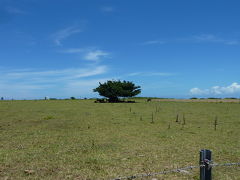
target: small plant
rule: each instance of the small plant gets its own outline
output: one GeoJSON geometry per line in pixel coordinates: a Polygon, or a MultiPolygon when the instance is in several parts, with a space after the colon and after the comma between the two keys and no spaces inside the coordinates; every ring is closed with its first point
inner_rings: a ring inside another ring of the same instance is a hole
{"type": "Polygon", "coordinates": [[[91,148],[93,149],[95,146],[95,142],[96,141],[92,140],[91,148]]]}
{"type": "Polygon", "coordinates": [[[42,119],[46,120],[53,119],[55,118],[52,116],[47,116],[42,119]]]}

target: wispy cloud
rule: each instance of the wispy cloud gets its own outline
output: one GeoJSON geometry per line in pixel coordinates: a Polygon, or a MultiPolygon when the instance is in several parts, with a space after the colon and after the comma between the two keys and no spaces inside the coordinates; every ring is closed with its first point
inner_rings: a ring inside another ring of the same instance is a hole
{"type": "Polygon", "coordinates": [[[240,40],[237,38],[230,38],[222,37],[217,35],[211,34],[197,34],[199,35],[194,35],[185,37],[171,38],[164,38],[164,40],[159,39],[147,41],[140,43],[140,45],[157,45],[166,44],[183,43],[211,43],[229,45],[238,45],[240,44],[240,40]]]}
{"type": "Polygon", "coordinates": [[[100,50],[92,50],[94,51],[90,51],[83,57],[87,60],[94,61],[96,61],[103,57],[107,57],[109,54],[110,53],[100,50]]]}
{"type": "Polygon", "coordinates": [[[127,76],[173,76],[176,74],[172,73],[160,72],[135,72],[133,73],[127,74],[127,76]]]}
{"type": "Polygon", "coordinates": [[[7,79],[7,80],[27,79],[35,79],[33,78],[43,79],[47,78],[48,80],[59,81],[64,80],[62,79],[69,80],[79,78],[92,76],[102,74],[106,72],[107,71],[107,67],[102,65],[102,66],[91,67],[83,68],[74,68],[58,70],[39,71],[25,70],[14,70],[10,72],[2,74],[1,73],[1,78],[2,80],[7,79]]]}
{"type": "MultiPolygon", "coordinates": [[[[61,96],[63,96],[67,93],[67,87],[74,83],[81,82],[95,81],[93,80],[99,79],[99,76],[105,74],[108,70],[107,66],[91,66],[83,68],[75,68],[56,70],[40,71],[36,71],[28,69],[18,70],[4,70],[0,72],[0,90],[1,96],[24,97],[29,96],[26,94],[32,94],[36,97],[40,97],[35,93],[41,90],[41,94],[45,92],[53,95],[55,91],[62,91],[61,96]]],[[[79,83],[76,87],[80,88],[85,89],[84,85],[81,88],[79,83]]],[[[78,89],[75,91],[79,91],[79,95],[81,90],[82,89],[78,89]]]]}
{"type": "Polygon", "coordinates": [[[82,29],[78,27],[74,26],[71,26],[60,30],[53,34],[54,43],[59,46],[63,45],[62,44],[62,41],[75,34],[82,32],[82,29]]]}
{"type": "Polygon", "coordinates": [[[143,45],[152,45],[163,44],[167,43],[165,41],[157,40],[153,40],[149,41],[146,41],[142,43],[139,44],[143,45]]]}
{"type": "Polygon", "coordinates": [[[196,87],[191,89],[190,90],[190,94],[193,95],[229,95],[233,94],[240,93],[240,84],[239,84],[235,82],[230,85],[228,86],[214,86],[208,89],[201,89],[196,87]]]}
{"type": "Polygon", "coordinates": [[[92,61],[98,61],[103,58],[109,57],[110,53],[99,49],[93,48],[68,48],[70,49],[65,49],[58,52],[70,54],[81,54],[83,59],[85,60],[92,61]]]}
{"type": "Polygon", "coordinates": [[[69,49],[65,49],[60,51],[58,51],[62,53],[73,54],[85,52],[87,51],[87,49],[81,48],[67,48],[69,49]]]}
{"type": "Polygon", "coordinates": [[[97,94],[95,93],[93,93],[93,88],[97,87],[100,81],[102,83],[107,81],[108,80],[112,78],[96,78],[98,79],[85,80],[71,81],[66,85],[65,90],[66,93],[70,95],[69,96],[73,94],[79,94],[81,91],[81,94],[91,94],[93,96],[97,96],[97,94]]]}
{"type": "Polygon", "coordinates": [[[203,42],[208,43],[206,42],[211,43],[220,43],[228,45],[235,45],[239,44],[239,41],[237,40],[232,39],[228,39],[216,36],[217,35],[209,34],[200,34],[202,35],[197,35],[193,36],[193,40],[196,42],[201,43],[203,42]]]}
{"type": "Polygon", "coordinates": [[[114,12],[115,10],[115,8],[111,6],[104,6],[99,9],[103,12],[109,12],[107,13],[111,12],[114,12]]]}
{"type": "Polygon", "coordinates": [[[7,8],[6,6],[6,11],[11,14],[23,14],[21,15],[26,14],[26,12],[18,8],[14,7],[12,7],[8,6],[7,8]]]}

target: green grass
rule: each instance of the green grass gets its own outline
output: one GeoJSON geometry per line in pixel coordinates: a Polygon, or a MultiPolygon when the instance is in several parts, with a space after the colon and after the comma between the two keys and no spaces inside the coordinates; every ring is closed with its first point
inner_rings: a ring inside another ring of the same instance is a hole
{"type": "MultiPolygon", "coordinates": [[[[240,162],[240,104],[236,103],[179,102],[159,102],[153,101],[147,103],[145,99],[138,99],[136,103],[103,104],[93,103],[93,100],[22,101],[0,101],[0,179],[110,179],[115,177],[132,175],[138,173],[158,172],[163,170],[192,165],[198,165],[200,149],[209,149],[213,151],[213,159],[216,163],[233,162],[240,162]],[[218,116],[217,130],[214,132],[214,119],[218,116]],[[177,114],[179,114],[179,123],[175,122],[177,114]],[[186,124],[182,126],[184,113],[186,124]]],[[[229,180],[240,179],[239,167],[215,167],[213,171],[213,178],[217,180],[229,180]]],[[[199,169],[195,169],[189,174],[174,173],[167,175],[156,176],[159,179],[199,179],[199,169]]]]}

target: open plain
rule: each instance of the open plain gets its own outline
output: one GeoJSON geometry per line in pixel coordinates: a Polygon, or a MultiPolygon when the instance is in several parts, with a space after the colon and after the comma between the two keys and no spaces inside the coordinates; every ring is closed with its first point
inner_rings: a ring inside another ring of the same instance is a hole
{"type": "MultiPolygon", "coordinates": [[[[136,103],[94,103],[94,100],[43,100],[21,101],[0,101],[0,179],[111,179],[121,176],[128,176],[140,173],[158,172],[164,170],[199,164],[199,150],[204,149],[210,149],[213,153],[213,161],[217,163],[240,162],[240,104],[236,102],[200,102],[156,101],[146,102],[146,99],[136,99],[136,103]]],[[[240,176],[239,167],[214,167],[213,172],[214,179],[229,180],[237,180],[240,176]]],[[[162,175],[155,177],[159,179],[199,179],[199,168],[187,172],[162,175]]]]}

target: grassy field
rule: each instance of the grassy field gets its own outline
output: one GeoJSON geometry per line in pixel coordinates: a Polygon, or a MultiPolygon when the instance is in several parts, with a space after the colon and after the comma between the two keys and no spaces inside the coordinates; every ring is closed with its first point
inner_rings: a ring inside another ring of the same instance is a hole
{"type": "MultiPolygon", "coordinates": [[[[94,103],[90,100],[10,101],[0,101],[0,179],[107,179],[139,173],[157,172],[162,170],[193,165],[198,165],[200,149],[209,149],[213,151],[213,159],[216,163],[233,162],[240,162],[240,104],[236,102],[172,102],[156,101],[148,102],[144,99],[139,99],[136,103],[102,104],[94,103]],[[216,115],[218,119],[217,131],[214,130],[214,122],[216,115]],[[177,113],[180,121],[176,122],[177,113]],[[184,126],[183,115],[186,121],[184,126]]],[[[235,180],[240,179],[240,167],[215,167],[213,171],[213,179],[218,180],[235,180]]],[[[194,169],[188,174],[179,173],[157,176],[158,180],[168,179],[172,180],[179,179],[199,179],[199,169],[194,169]]]]}

